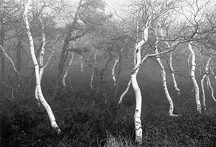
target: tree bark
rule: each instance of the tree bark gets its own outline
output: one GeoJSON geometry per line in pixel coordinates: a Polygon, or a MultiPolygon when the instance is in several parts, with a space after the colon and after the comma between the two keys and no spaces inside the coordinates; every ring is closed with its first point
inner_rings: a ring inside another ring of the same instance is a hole
{"type": "Polygon", "coordinates": [[[119,56],[118,56],[114,63],[113,67],[112,68],[112,76],[114,83],[114,88],[116,85],[116,80],[115,71],[116,67],[119,62],[119,56]]]}
{"type": "Polygon", "coordinates": [[[16,46],[16,59],[17,61],[16,68],[19,74],[20,74],[22,66],[22,42],[19,38],[16,46]]]}
{"type": "MultiPolygon", "coordinates": [[[[174,106],[173,101],[170,95],[167,87],[166,74],[165,69],[160,59],[160,57],[158,54],[156,57],[157,61],[160,66],[161,70],[161,73],[163,85],[164,91],[166,95],[166,97],[170,105],[169,111],[169,115],[172,116],[178,116],[173,113],[174,109],[174,106]]],[[[156,37],[156,41],[155,52],[156,54],[160,53],[158,51],[158,37],[156,37]]]]}
{"type": "Polygon", "coordinates": [[[189,47],[189,51],[191,52],[191,65],[192,63],[191,67],[190,74],[194,87],[195,92],[195,96],[196,102],[197,110],[200,114],[202,113],[201,110],[200,95],[199,91],[199,87],[197,81],[195,77],[196,64],[195,60],[196,62],[195,57],[195,53],[192,47],[191,43],[188,43],[189,47]]]}
{"type": "Polygon", "coordinates": [[[173,51],[171,51],[170,54],[170,59],[169,57],[170,61],[169,64],[171,72],[173,82],[174,86],[174,88],[179,96],[180,94],[180,89],[178,87],[175,76],[174,71],[173,65],[172,62],[173,51]]]}
{"type": "Polygon", "coordinates": [[[92,90],[94,89],[93,86],[94,75],[95,73],[96,62],[98,50],[96,50],[93,61],[94,63],[93,62],[92,74],[90,82],[90,86],[92,90]]]}
{"type": "Polygon", "coordinates": [[[49,105],[46,101],[43,95],[41,87],[41,80],[39,71],[40,69],[38,68],[40,68],[35,54],[34,43],[32,35],[30,31],[30,25],[28,19],[28,12],[30,5],[33,2],[30,0],[28,0],[26,6],[25,4],[25,8],[23,16],[25,21],[26,27],[26,29],[30,45],[31,56],[34,64],[35,70],[36,82],[36,86],[38,93],[40,101],[46,110],[49,117],[50,122],[52,127],[58,134],[62,132],[61,131],[58,126],[56,122],[55,117],[50,106],[49,105]]]}
{"type": "MultiPolygon", "coordinates": [[[[4,54],[2,50],[0,50],[0,54],[1,64],[1,82],[4,82],[5,80],[5,58],[4,54]]],[[[0,28],[0,44],[3,48],[4,46],[5,33],[4,26],[2,20],[2,19],[1,17],[0,28]]]]}

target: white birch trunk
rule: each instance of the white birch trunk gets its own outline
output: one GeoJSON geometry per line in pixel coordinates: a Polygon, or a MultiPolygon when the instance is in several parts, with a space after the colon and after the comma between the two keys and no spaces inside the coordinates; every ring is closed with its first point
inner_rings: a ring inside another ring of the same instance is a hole
{"type": "Polygon", "coordinates": [[[215,79],[216,81],[216,76],[212,68],[210,67],[211,72],[215,79]]]}
{"type": "MultiPolygon", "coordinates": [[[[163,86],[166,96],[167,99],[170,105],[169,111],[169,115],[172,116],[178,116],[173,113],[174,109],[174,106],[173,101],[170,95],[167,87],[166,74],[165,69],[163,65],[159,56],[158,54],[156,57],[158,63],[159,63],[161,70],[161,74],[162,78],[163,86]]],[[[155,52],[156,54],[160,53],[158,51],[158,37],[156,37],[156,41],[155,52]]]]}
{"type": "MultiPolygon", "coordinates": [[[[143,31],[143,36],[141,41],[137,43],[136,42],[135,49],[135,53],[134,51],[135,56],[134,63],[134,67],[133,71],[131,75],[131,81],[133,89],[135,94],[136,102],[135,112],[134,116],[135,130],[136,137],[135,140],[138,144],[142,144],[142,133],[141,116],[142,100],[142,96],[141,91],[138,84],[137,79],[137,74],[140,68],[140,66],[142,63],[141,53],[142,45],[147,41],[148,37],[148,33],[149,25],[148,27],[146,23],[146,25],[143,31]]],[[[137,39],[139,39],[138,37],[137,39]]]]}
{"type": "Polygon", "coordinates": [[[80,59],[81,69],[80,69],[82,73],[84,71],[83,60],[83,56],[81,54],[80,59]]]}
{"type": "Polygon", "coordinates": [[[95,72],[96,62],[96,61],[98,50],[96,50],[94,57],[94,62],[93,60],[94,64],[93,62],[92,74],[90,82],[90,86],[92,90],[94,89],[93,86],[93,81],[95,72]]]}
{"type": "Polygon", "coordinates": [[[205,112],[206,110],[206,101],[205,92],[204,85],[204,81],[206,77],[206,75],[205,73],[202,77],[201,81],[201,85],[202,97],[203,98],[202,101],[205,112]]]}
{"type": "Polygon", "coordinates": [[[123,98],[127,93],[130,87],[131,83],[131,79],[130,79],[127,85],[127,87],[125,91],[124,91],[120,97],[119,104],[121,103],[123,98]]]}
{"type": "Polygon", "coordinates": [[[72,64],[74,57],[74,53],[71,53],[72,55],[68,65],[67,65],[65,73],[62,79],[62,81],[64,88],[66,88],[66,84],[65,80],[71,65],[72,65],[72,64]]]}
{"type": "Polygon", "coordinates": [[[119,57],[115,60],[112,70],[112,76],[114,83],[114,88],[116,86],[116,82],[115,71],[117,65],[119,61],[119,57]]]}
{"type": "Polygon", "coordinates": [[[214,90],[211,84],[211,82],[209,76],[206,76],[207,82],[207,84],[211,90],[211,95],[214,101],[216,102],[216,99],[214,95],[214,90]]]}
{"type": "Polygon", "coordinates": [[[29,39],[31,55],[34,64],[35,70],[36,82],[36,86],[38,93],[40,101],[46,110],[49,117],[50,122],[53,129],[57,131],[58,134],[62,132],[61,131],[58,126],[56,122],[55,117],[52,111],[50,106],[49,105],[46,101],[43,95],[41,87],[41,83],[39,70],[39,66],[38,62],[36,58],[34,47],[33,37],[32,36],[30,30],[30,25],[28,19],[28,12],[30,5],[33,2],[30,0],[28,0],[26,5],[25,6],[24,14],[23,16],[25,21],[27,34],[29,39]]]}
{"type": "Polygon", "coordinates": [[[142,97],[141,92],[139,86],[137,82],[137,74],[139,70],[140,69],[136,67],[141,64],[141,48],[144,43],[145,42],[142,40],[143,42],[139,43],[136,44],[135,53],[136,51],[136,63],[134,68],[137,68],[137,70],[136,70],[131,74],[131,78],[132,86],[134,90],[136,100],[135,115],[134,113],[135,130],[136,136],[135,140],[138,144],[142,144],[142,133],[141,116],[141,111],[142,97]]]}
{"type": "MultiPolygon", "coordinates": [[[[174,88],[176,91],[179,96],[180,94],[180,89],[178,87],[174,72],[173,63],[172,65],[173,61],[172,63],[173,57],[172,59],[173,55],[173,51],[170,52],[170,55],[169,62],[170,60],[169,65],[171,72],[172,78],[174,86],[174,88]]],[[[174,46],[177,42],[175,43],[171,46],[170,45],[167,41],[164,42],[167,44],[168,48],[170,48],[174,46]]],[[[162,30],[160,31],[162,38],[163,40],[163,34],[162,30]]]]}
{"type": "Polygon", "coordinates": [[[173,65],[172,62],[173,50],[171,53],[170,51],[170,56],[169,60],[170,60],[169,64],[171,72],[173,82],[174,86],[174,88],[179,96],[180,94],[180,89],[178,87],[175,76],[174,71],[173,65]]]}
{"type": "Polygon", "coordinates": [[[190,74],[194,87],[195,93],[195,97],[196,101],[197,111],[200,113],[202,113],[201,110],[200,95],[199,92],[199,87],[195,77],[196,64],[195,59],[195,53],[192,47],[191,43],[188,43],[189,47],[189,51],[191,52],[191,67],[190,74]]]}
{"type": "Polygon", "coordinates": [[[11,63],[14,70],[18,76],[19,80],[21,80],[20,74],[19,73],[15,66],[15,65],[13,61],[9,56],[3,47],[0,45],[1,50],[3,51],[5,55],[9,60],[11,63]]]}
{"type": "Polygon", "coordinates": [[[210,87],[211,84],[209,78],[209,67],[211,59],[211,56],[210,56],[207,61],[205,68],[205,73],[202,77],[201,82],[201,86],[202,92],[203,102],[202,100],[204,109],[206,112],[206,99],[205,94],[204,81],[206,78],[207,82],[207,86],[208,84],[210,88],[211,86],[210,87]]]}
{"type": "MultiPolygon", "coordinates": [[[[44,27],[42,19],[40,19],[42,28],[42,45],[41,50],[39,56],[38,62],[39,66],[39,74],[40,80],[41,82],[44,71],[44,66],[43,68],[44,64],[43,66],[44,62],[42,61],[44,61],[44,57],[46,42],[46,37],[44,29],[44,27]]],[[[38,90],[36,85],[35,90],[35,97],[39,106],[40,106],[40,102],[38,90]]]]}

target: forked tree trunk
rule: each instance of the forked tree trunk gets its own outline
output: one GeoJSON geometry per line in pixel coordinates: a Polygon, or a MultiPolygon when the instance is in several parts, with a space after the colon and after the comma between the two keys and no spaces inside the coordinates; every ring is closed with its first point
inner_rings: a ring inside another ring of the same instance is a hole
{"type": "Polygon", "coordinates": [[[194,87],[195,95],[197,110],[199,113],[203,113],[201,111],[200,94],[199,91],[199,87],[197,81],[195,77],[196,64],[195,60],[196,62],[195,57],[195,53],[192,47],[191,43],[188,43],[189,47],[189,51],[191,52],[191,67],[190,74],[194,87]]]}
{"type": "MultiPolygon", "coordinates": [[[[40,19],[41,23],[42,31],[42,41],[41,46],[38,52],[38,61],[37,59],[39,66],[39,73],[40,81],[42,81],[42,77],[44,72],[44,57],[46,42],[46,36],[43,23],[42,19],[40,19]]],[[[39,106],[40,104],[40,102],[38,90],[37,85],[35,88],[35,97],[38,103],[39,106]]]]}
{"type": "Polygon", "coordinates": [[[58,126],[56,122],[55,117],[50,106],[49,105],[46,101],[43,95],[41,87],[41,81],[39,69],[39,65],[35,54],[33,38],[30,31],[30,25],[28,19],[28,11],[31,3],[33,2],[30,0],[28,0],[26,4],[25,3],[25,8],[23,16],[25,21],[26,27],[26,29],[30,45],[31,56],[34,64],[35,70],[36,82],[36,86],[38,93],[38,94],[40,101],[46,110],[49,117],[50,122],[53,129],[57,131],[57,133],[60,133],[61,131],[58,126]]]}
{"type": "MultiPolygon", "coordinates": [[[[174,109],[174,106],[173,101],[170,95],[167,87],[166,74],[165,69],[160,59],[159,54],[156,58],[158,63],[160,66],[161,70],[161,74],[162,78],[163,86],[166,96],[167,99],[170,105],[169,111],[169,115],[172,116],[178,116],[173,113],[174,109]]],[[[155,52],[156,54],[160,53],[158,51],[158,37],[156,37],[156,41],[155,52]]]]}

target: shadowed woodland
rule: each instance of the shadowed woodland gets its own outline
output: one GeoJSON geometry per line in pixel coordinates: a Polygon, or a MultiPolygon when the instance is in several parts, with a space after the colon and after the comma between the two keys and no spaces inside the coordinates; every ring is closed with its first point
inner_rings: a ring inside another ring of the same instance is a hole
{"type": "Polygon", "coordinates": [[[148,147],[154,146],[159,147],[167,146],[172,147],[212,147],[216,146],[216,100],[214,91],[216,87],[216,77],[215,73],[216,65],[215,47],[216,37],[216,2],[212,0],[127,0],[123,3],[110,7],[108,1],[98,0],[0,0],[0,117],[0,146],[7,147],[28,147],[32,146],[59,147],[133,147],[143,146],[148,147]]]}

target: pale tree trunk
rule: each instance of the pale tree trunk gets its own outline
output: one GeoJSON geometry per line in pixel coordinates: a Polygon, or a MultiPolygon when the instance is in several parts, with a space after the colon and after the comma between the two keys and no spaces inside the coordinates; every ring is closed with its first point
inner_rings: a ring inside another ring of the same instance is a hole
{"type": "Polygon", "coordinates": [[[192,47],[191,43],[188,43],[189,47],[189,51],[191,52],[191,67],[190,74],[194,87],[195,95],[197,110],[200,114],[201,112],[202,114],[201,109],[200,96],[199,91],[199,87],[195,77],[196,64],[195,60],[196,62],[195,57],[195,53],[192,47]]]}
{"type": "Polygon", "coordinates": [[[206,76],[207,82],[207,87],[208,85],[211,90],[211,95],[214,101],[216,102],[216,99],[214,95],[214,90],[211,84],[211,82],[209,76],[210,75],[206,76]]]}
{"type": "MultiPolygon", "coordinates": [[[[169,66],[171,71],[172,78],[174,86],[174,88],[179,96],[180,94],[180,89],[178,87],[177,82],[175,76],[173,65],[173,51],[171,51],[170,54],[169,62],[169,66]]],[[[171,47],[170,44],[166,41],[164,42],[167,44],[168,48],[173,48],[174,45],[178,44],[177,43],[177,42],[173,44],[172,45],[171,47]]],[[[160,31],[162,38],[163,40],[163,34],[162,30],[160,31]]]]}
{"type": "Polygon", "coordinates": [[[26,27],[26,29],[30,45],[31,56],[34,64],[35,70],[36,82],[36,86],[38,93],[39,99],[41,103],[44,107],[46,110],[49,117],[50,122],[52,127],[58,134],[62,132],[61,131],[58,126],[56,122],[55,117],[50,106],[49,105],[46,101],[44,97],[42,92],[41,85],[40,69],[35,53],[34,46],[33,38],[30,31],[30,25],[28,19],[28,13],[30,5],[33,2],[30,0],[28,0],[25,6],[25,8],[23,16],[25,21],[26,27]]]}
{"type": "Polygon", "coordinates": [[[203,98],[202,101],[205,112],[206,110],[206,102],[205,91],[204,87],[205,89],[204,85],[204,81],[206,77],[206,75],[205,73],[202,77],[201,81],[201,85],[202,97],[203,98]]]}
{"type": "Polygon", "coordinates": [[[114,88],[116,85],[116,81],[115,70],[117,65],[119,61],[119,57],[117,57],[112,68],[112,76],[114,83],[114,88]]]}
{"type": "MultiPolygon", "coordinates": [[[[134,118],[135,128],[135,132],[136,136],[135,140],[138,144],[142,144],[142,133],[141,116],[142,100],[142,96],[141,91],[138,84],[137,79],[137,74],[140,68],[140,66],[142,63],[141,55],[141,51],[142,47],[147,40],[148,38],[148,31],[149,27],[146,23],[146,25],[143,29],[143,36],[141,41],[137,43],[136,42],[134,53],[134,58],[135,56],[134,63],[134,69],[131,75],[131,81],[133,89],[135,94],[136,102],[134,118]]],[[[139,39],[138,37],[137,39],[139,39]]]]}
{"type": "MultiPolygon", "coordinates": [[[[4,82],[5,80],[5,59],[4,54],[2,50],[0,50],[0,54],[1,64],[1,82],[4,82]]],[[[5,34],[4,30],[4,26],[2,18],[1,17],[0,28],[0,44],[3,48],[4,44],[5,34]]]]}
{"type": "Polygon", "coordinates": [[[211,66],[210,68],[211,72],[215,79],[216,81],[216,76],[211,66]]]}
{"type": "Polygon", "coordinates": [[[122,93],[120,97],[119,104],[123,101],[122,100],[127,93],[130,87],[131,83],[131,79],[130,79],[127,85],[126,90],[122,93]]]}
{"type": "MultiPolygon", "coordinates": [[[[174,106],[173,101],[170,95],[167,87],[166,74],[165,69],[163,65],[159,56],[158,54],[156,57],[157,61],[160,66],[161,70],[161,74],[162,78],[163,86],[166,96],[167,99],[170,105],[169,111],[169,115],[172,116],[178,116],[173,113],[174,110],[174,106]]],[[[156,41],[155,52],[156,54],[160,53],[158,51],[158,37],[156,37],[156,41]]]]}
{"type": "Polygon", "coordinates": [[[94,57],[94,62],[93,60],[94,64],[93,62],[92,74],[90,82],[90,86],[92,90],[94,89],[93,86],[93,81],[95,72],[96,62],[96,61],[98,50],[96,50],[94,57]]]}
{"type": "MultiPolygon", "coordinates": [[[[66,88],[66,84],[65,80],[67,76],[69,70],[74,58],[74,53],[71,52],[71,58],[67,66],[64,74],[62,78],[62,84],[64,88],[66,88]]],[[[75,42],[73,42],[73,46],[75,49],[75,42]]]]}
{"type": "Polygon", "coordinates": [[[64,88],[66,88],[66,84],[65,80],[66,78],[71,65],[72,65],[72,64],[74,57],[74,53],[71,53],[71,58],[66,68],[65,74],[64,75],[62,81],[64,88]]]}
{"type": "Polygon", "coordinates": [[[18,79],[20,80],[21,79],[20,76],[19,72],[18,72],[12,59],[12,58],[9,57],[9,56],[3,47],[0,45],[0,48],[2,49],[0,49],[5,55],[9,60],[11,63],[13,68],[16,73],[17,76],[18,74],[18,79]]]}
{"type": "Polygon", "coordinates": [[[83,55],[81,53],[80,60],[80,71],[83,72],[84,72],[83,59],[83,55]]]}
{"type": "Polygon", "coordinates": [[[123,47],[122,47],[119,53],[118,58],[118,72],[116,77],[116,81],[114,95],[114,100],[116,98],[118,87],[120,79],[120,75],[122,70],[122,54],[123,50],[128,43],[130,41],[126,42],[125,43],[123,47]]]}
{"type": "Polygon", "coordinates": [[[173,82],[174,86],[174,88],[179,96],[180,94],[180,89],[178,87],[175,76],[174,71],[173,65],[172,62],[173,50],[171,53],[170,51],[170,56],[169,60],[170,60],[169,64],[171,72],[173,82]]]}
{"type": "MultiPolygon", "coordinates": [[[[22,44],[21,38],[20,40],[18,37],[18,41],[16,47],[16,59],[17,61],[16,68],[19,74],[20,74],[22,66],[22,47],[23,49],[22,44]]],[[[16,74],[17,78],[19,75],[16,74]]]]}
{"type": "MultiPolygon", "coordinates": [[[[207,85],[210,84],[211,85],[209,78],[209,67],[211,59],[211,56],[210,56],[207,61],[205,68],[205,73],[202,77],[201,82],[202,95],[203,99],[203,105],[205,112],[206,110],[206,100],[205,93],[204,82],[205,78],[207,81],[207,85]]],[[[211,87],[210,85],[209,87],[211,87]]]]}
{"type": "MultiPolygon", "coordinates": [[[[44,62],[44,57],[46,42],[46,37],[44,29],[44,25],[43,24],[42,19],[40,19],[42,28],[42,42],[41,51],[40,49],[38,58],[39,70],[39,74],[40,82],[42,81],[42,77],[44,72],[44,64],[43,60],[44,62]]],[[[38,103],[39,106],[40,104],[40,100],[37,85],[35,88],[35,97],[38,103]]]]}

